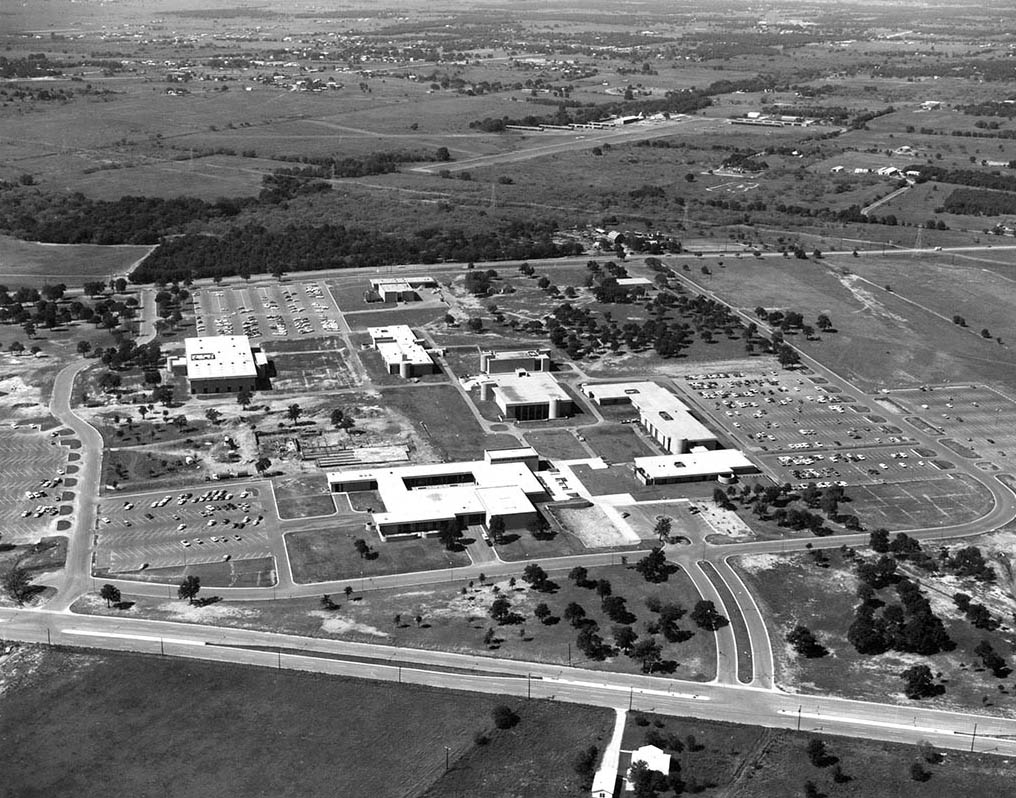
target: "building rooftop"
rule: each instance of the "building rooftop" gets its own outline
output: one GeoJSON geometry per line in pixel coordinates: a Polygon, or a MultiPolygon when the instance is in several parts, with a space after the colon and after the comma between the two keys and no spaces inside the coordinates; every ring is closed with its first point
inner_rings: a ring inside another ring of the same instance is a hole
{"type": "MultiPolygon", "coordinates": [[[[463,514],[488,513],[492,515],[507,515],[533,511],[529,495],[539,496],[545,493],[544,486],[524,462],[490,462],[483,460],[331,472],[327,473],[328,483],[343,482],[376,481],[378,492],[385,504],[386,512],[373,514],[375,521],[381,525],[447,518],[463,514]],[[410,487],[407,483],[419,479],[433,480],[444,476],[449,477],[449,483],[410,487]],[[469,481],[455,482],[464,475],[471,477],[469,481]]],[[[508,452],[525,453],[530,449],[500,450],[506,457],[508,452]]]]}
{"type": "Polygon", "coordinates": [[[368,331],[375,349],[379,352],[386,363],[408,362],[417,365],[425,365],[432,364],[433,360],[416,335],[408,325],[393,325],[386,327],[369,327],[368,331]]]}
{"type": "Polygon", "coordinates": [[[651,280],[643,277],[630,277],[628,278],[619,278],[615,281],[618,286],[625,287],[652,286],[653,284],[651,280]]]}
{"type": "Polygon", "coordinates": [[[535,404],[553,400],[572,401],[571,396],[561,387],[553,376],[546,372],[523,372],[519,373],[489,375],[489,380],[495,383],[498,392],[506,405],[535,404]]]}
{"type": "Polygon", "coordinates": [[[234,378],[253,378],[257,376],[257,366],[250,341],[246,336],[205,336],[185,339],[184,344],[188,380],[234,378]]]}
{"type": "Polygon", "coordinates": [[[740,450],[725,449],[695,451],[685,454],[642,457],[634,458],[634,467],[651,479],[659,479],[681,477],[705,476],[757,468],[740,450]]]}
{"type": "Polygon", "coordinates": [[[661,772],[665,775],[669,773],[671,761],[671,755],[659,748],[653,745],[645,745],[632,752],[631,761],[633,765],[640,760],[645,763],[649,770],[661,772]]]}
{"type": "Polygon", "coordinates": [[[602,384],[588,384],[583,387],[583,392],[601,402],[622,400],[629,401],[643,416],[644,422],[649,422],[664,436],[673,440],[696,441],[716,441],[716,434],[692,416],[688,407],[680,398],[656,383],[647,381],[602,384]]]}

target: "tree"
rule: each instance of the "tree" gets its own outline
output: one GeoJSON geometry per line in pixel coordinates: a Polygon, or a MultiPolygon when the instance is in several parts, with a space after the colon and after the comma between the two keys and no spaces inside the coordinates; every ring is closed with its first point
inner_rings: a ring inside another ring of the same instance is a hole
{"type": "Polygon", "coordinates": [[[713,602],[709,600],[701,600],[697,602],[690,615],[691,620],[695,622],[699,627],[711,631],[715,631],[729,624],[729,620],[723,616],[717,611],[713,602]]]}
{"type": "Polygon", "coordinates": [[[596,745],[592,745],[581,751],[575,757],[573,763],[573,771],[580,776],[582,780],[582,788],[588,790],[591,786],[596,767],[599,757],[599,750],[596,745]]]}
{"type": "Polygon", "coordinates": [[[263,476],[265,472],[267,472],[271,465],[271,461],[270,458],[264,456],[257,459],[255,463],[255,468],[259,475],[263,476]]]}
{"type": "Polygon", "coordinates": [[[2,577],[2,585],[4,592],[20,606],[22,606],[31,593],[31,581],[27,570],[21,566],[15,565],[5,571],[2,577]]]}
{"type": "Polygon", "coordinates": [[[533,611],[534,617],[542,623],[546,623],[548,619],[553,615],[547,603],[543,602],[537,604],[533,611]]]}
{"type": "Polygon", "coordinates": [[[800,358],[796,350],[786,343],[782,343],[777,350],[777,357],[780,364],[785,368],[789,368],[800,363],[800,358]]]}
{"type": "Polygon", "coordinates": [[[121,591],[115,585],[109,584],[104,584],[100,590],[100,597],[106,601],[107,607],[110,607],[111,603],[119,603],[121,600],[121,591]]]}
{"type": "Polygon", "coordinates": [[[343,591],[348,601],[352,595],[353,591],[352,586],[346,585],[343,590],[343,591]]]}
{"type": "Polygon", "coordinates": [[[87,355],[91,351],[92,347],[91,343],[86,340],[80,340],[77,344],[76,349],[77,353],[83,356],[87,355]]]}
{"type": "Polygon", "coordinates": [[[637,640],[639,636],[630,625],[618,625],[613,628],[613,633],[615,645],[625,653],[629,653],[637,640]]]}
{"type": "Polygon", "coordinates": [[[495,598],[492,603],[488,615],[500,625],[506,624],[512,615],[512,606],[508,598],[502,595],[495,598]]]}
{"type": "Polygon", "coordinates": [[[195,598],[200,590],[200,577],[193,575],[187,575],[178,587],[178,597],[181,599],[187,599],[189,604],[193,604],[195,598]]]}
{"type": "Polygon", "coordinates": [[[667,580],[673,568],[668,562],[662,548],[657,547],[652,549],[650,553],[638,561],[635,566],[635,570],[639,572],[647,582],[659,583],[667,580]]]}
{"type": "Polygon", "coordinates": [[[435,153],[435,159],[440,162],[446,162],[451,160],[451,156],[449,151],[447,147],[443,146],[438,147],[435,153]]]}
{"type": "Polygon", "coordinates": [[[668,542],[672,526],[672,519],[666,516],[660,516],[657,520],[653,530],[654,534],[659,538],[661,544],[668,542]]]}
{"type": "Polygon", "coordinates": [[[221,418],[222,414],[216,408],[210,408],[206,410],[205,416],[207,420],[214,424],[217,424],[221,418]]]}
{"type": "Polygon", "coordinates": [[[870,533],[869,542],[870,547],[877,553],[888,553],[890,548],[889,531],[884,528],[877,528],[870,533]]]}
{"type": "Polygon", "coordinates": [[[366,557],[370,552],[370,547],[363,538],[356,538],[353,542],[354,548],[362,559],[366,557]]]}
{"type": "Polygon", "coordinates": [[[585,609],[575,602],[570,602],[566,607],[563,614],[564,619],[570,622],[573,626],[577,627],[582,624],[586,616],[585,609]]]}
{"type": "Polygon", "coordinates": [[[503,730],[514,727],[520,720],[519,716],[508,706],[503,703],[494,707],[492,711],[492,717],[496,728],[503,730]]]}
{"type": "Polygon", "coordinates": [[[341,427],[346,417],[344,410],[341,408],[334,408],[330,414],[330,420],[333,426],[337,427],[341,427]]]}
{"type": "Polygon", "coordinates": [[[449,551],[453,551],[458,550],[461,533],[457,523],[453,520],[449,520],[442,524],[438,530],[438,537],[444,547],[449,551]]]}
{"type": "Polygon", "coordinates": [[[835,762],[836,758],[830,755],[828,752],[826,744],[822,739],[814,738],[809,741],[806,751],[810,763],[816,767],[825,767],[835,762]]]}
{"type": "Polygon", "coordinates": [[[532,563],[527,565],[523,572],[523,579],[528,583],[536,590],[543,590],[547,583],[548,579],[547,573],[537,563],[532,563]]]}
{"type": "Polygon", "coordinates": [[[792,631],[787,634],[786,639],[794,648],[798,654],[807,658],[819,658],[827,655],[828,651],[824,646],[819,643],[813,633],[805,626],[798,624],[792,631]]]}
{"type": "Polygon", "coordinates": [[[15,354],[18,354],[24,351],[24,346],[19,341],[15,340],[9,346],[9,351],[15,354]]]}
{"type": "Polygon", "coordinates": [[[816,325],[818,329],[824,332],[829,331],[833,326],[829,316],[825,314],[819,314],[816,320],[816,325]]]}
{"type": "Polygon", "coordinates": [[[237,401],[242,407],[246,408],[252,401],[253,397],[253,393],[249,387],[245,386],[237,392],[237,401]]]}
{"type": "Polygon", "coordinates": [[[910,767],[910,776],[912,780],[919,782],[927,782],[931,777],[931,773],[919,762],[913,762],[910,767]]]}
{"type": "Polygon", "coordinates": [[[915,665],[899,673],[904,682],[904,693],[909,699],[917,700],[938,695],[944,692],[944,688],[940,685],[934,684],[933,675],[928,665],[915,665]]]}
{"type": "Polygon", "coordinates": [[[588,573],[587,569],[581,566],[576,566],[569,571],[568,578],[570,579],[579,587],[585,586],[588,580],[588,573]]]}
{"type": "Polygon", "coordinates": [[[661,660],[662,656],[662,646],[654,637],[650,636],[639,639],[632,648],[630,656],[640,663],[643,673],[650,673],[661,660]]]}
{"type": "Polygon", "coordinates": [[[506,526],[504,519],[500,516],[492,516],[488,524],[488,531],[492,540],[495,544],[499,544],[503,543],[506,526]]]}
{"type": "Polygon", "coordinates": [[[287,417],[295,424],[302,414],[303,412],[299,404],[293,403],[287,407],[287,417]]]}

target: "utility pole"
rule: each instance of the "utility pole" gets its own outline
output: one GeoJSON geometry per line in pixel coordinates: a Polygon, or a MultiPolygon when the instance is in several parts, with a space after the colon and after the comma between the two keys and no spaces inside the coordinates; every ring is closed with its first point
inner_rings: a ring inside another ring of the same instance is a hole
{"type": "Polygon", "coordinates": [[[530,701],[532,697],[531,687],[532,683],[532,677],[531,673],[527,675],[527,697],[530,701]]]}
{"type": "Polygon", "coordinates": [[[797,716],[797,731],[801,731],[801,718],[802,706],[799,705],[797,716]]]}
{"type": "Polygon", "coordinates": [[[444,745],[446,757],[446,766],[445,770],[448,771],[450,767],[450,747],[444,745]]]}
{"type": "Polygon", "coordinates": [[[976,738],[977,732],[977,723],[975,723],[973,729],[970,750],[971,754],[974,750],[974,746],[976,738]]]}

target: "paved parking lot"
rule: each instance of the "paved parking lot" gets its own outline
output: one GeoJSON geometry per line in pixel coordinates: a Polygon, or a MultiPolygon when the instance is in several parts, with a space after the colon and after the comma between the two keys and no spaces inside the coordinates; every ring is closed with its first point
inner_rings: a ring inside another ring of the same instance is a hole
{"type": "Polygon", "coordinates": [[[74,476],[64,473],[68,460],[68,449],[56,443],[57,437],[31,429],[13,428],[8,424],[0,437],[0,516],[4,521],[2,533],[4,542],[14,543],[35,539],[52,531],[59,509],[61,496],[66,488],[65,480],[74,476]]]}
{"type": "Polygon", "coordinates": [[[733,372],[729,373],[690,375],[675,382],[741,444],[749,450],[764,452],[788,452],[801,453],[858,445],[902,445],[911,440],[902,429],[889,421],[877,410],[861,404],[841,386],[829,383],[822,378],[781,371],[768,371],[756,373],[733,372]]]}
{"type": "Polygon", "coordinates": [[[933,462],[936,458],[924,456],[916,449],[904,445],[866,448],[832,449],[825,451],[811,451],[794,454],[766,455],[759,457],[777,476],[779,481],[802,487],[810,483],[820,487],[828,487],[834,484],[853,485],[911,482],[944,476],[944,472],[933,462]]]}
{"type": "Polygon", "coordinates": [[[273,553],[271,536],[277,534],[278,518],[271,495],[262,485],[231,484],[227,487],[202,485],[185,491],[153,492],[105,497],[98,510],[96,566],[114,573],[139,570],[146,565],[151,568],[185,566],[191,564],[270,557],[273,553]]]}
{"type": "Polygon", "coordinates": [[[961,444],[976,450],[981,457],[996,460],[1016,456],[1016,404],[1007,397],[985,386],[956,386],[924,390],[893,391],[891,399],[933,428],[936,434],[950,437],[961,444]]]}
{"type": "Polygon", "coordinates": [[[340,312],[324,281],[304,281],[276,284],[259,284],[218,288],[212,287],[194,291],[197,335],[245,335],[252,339],[270,340],[339,334],[343,330],[340,312]]]}

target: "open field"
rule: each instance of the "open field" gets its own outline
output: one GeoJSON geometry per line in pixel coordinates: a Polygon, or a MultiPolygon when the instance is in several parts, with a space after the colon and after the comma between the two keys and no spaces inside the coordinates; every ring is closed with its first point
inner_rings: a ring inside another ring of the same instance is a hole
{"type": "Polygon", "coordinates": [[[964,523],[982,517],[992,506],[992,499],[986,488],[965,475],[892,484],[855,485],[850,487],[848,493],[852,500],[847,511],[856,514],[868,528],[913,529],[930,528],[964,523]]]}
{"type": "MultiPolygon", "coordinates": [[[[1012,598],[998,587],[986,587],[950,576],[936,576],[901,562],[898,570],[919,581],[935,612],[943,621],[947,633],[957,644],[954,650],[925,657],[893,651],[873,656],[859,654],[845,637],[855,614],[857,578],[839,551],[829,551],[829,567],[819,567],[808,554],[784,556],[758,555],[732,560],[758,602],[770,631],[777,668],[777,681],[784,689],[811,694],[827,694],[908,705],[898,674],[913,664],[928,664],[934,673],[939,673],[946,688],[944,695],[923,700],[921,704],[959,710],[976,706],[985,712],[1016,715],[1016,700],[1010,690],[1011,684],[981,668],[973,649],[982,640],[989,640],[999,652],[1009,653],[1007,625],[1012,598]],[[951,598],[958,590],[972,595],[1002,616],[1002,630],[993,632],[974,628],[956,608],[951,598]],[[830,651],[829,657],[811,659],[798,656],[783,638],[797,623],[805,624],[830,651]]],[[[990,535],[975,542],[995,548],[1011,545],[1011,534],[1001,533],[995,540],[990,535]]],[[[893,602],[896,593],[890,588],[881,592],[885,601],[893,602]]],[[[929,552],[938,552],[938,544],[925,548],[929,552]]]]}
{"type": "Polygon", "coordinates": [[[577,751],[608,738],[614,714],[606,710],[548,702],[510,702],[521,719],[515,729],[495,731],[490,714],[499,697],[255,668],[133,655],[28,650],[15,656],[36,663],[0,701],[5,723],[0,735],[5,751],[4,787],[14,794],[101,796],[114,786],[133,795],[194,793],[297,797],[366,794],[386,798],[426,794],[432,796],[475,795],[476,784],[501,795],[544,796],[544,775],[551,769],[564,776],[559,795],[579,795],[577,779],[568,765],[577,751]],[[474,735],[484,730],[492,737],[488,746],[476,745],[474,735]],[[109,745],[106,734],[112,727],[123,744],[109,745]],[[399,746],[389,745],[394,728],[405,738],[399,746]],[[444,746],[450,747],[451,771],[445,772],[444,746]],[[164,745],[168,737],[179,738],[171,748],[164,745]]]}
{"type": "Polygon", "coordinates": [[[280,519],[304,518],[333,515],[336,511],[334,495],[329,492],[326,478],[322,472],[315,471],[305,474],[274,478],[273,487],[280,519]]]}
{"type": "MultiPolygon", "coordinates": [[[[880,280],[874,285],[851,272],[857,260],[841,255],[802,267],[797,259],[729,260],[709,276],[693,275],[695,281],[753,317],[755,307],[799,310],[812,325],[818,313],[828,313],[838,332],[821,335],[821,341],[806,342],[800,334],[787,339],[849,380],[858,381],[864,388],[915,386],[927,383],[975,380],[1006,381],[1016,358],[1010,349],[974,335],[935,312],[927,310],[897,294],[889,280],[880,280]],[[884,290],[887,282],[894,290],[884,290]]],[[[878,261],[872,261],[870,268],[877,268],[878,261]]]]}
{"type": "MultiPolygon", "coordinates": [[[[898,798],[945,798],[965,794],[973,782],[986,795],[1004,795],[1014,771],[1011,761],[983,754],[951,752],[937,764],[926,763],[918,747],[820,734],[768,729],[718,722],[635,713],[628,718],[622,742],[622,753],[646,743],[647,737],[675,738],[682,744],[682,751],[670,750],[672,763],[678,764],[688,793],[701,791],[706,796],[735,794],[747,798],[800,795],[806,780],[814,783],[821,794],[859,798],[876,795],[898,798]],[[825,743],[831,760],[820,767],[810,763],[806,746],[815,739],[825,743]],[[931,779],[921,783],[910,777],[910,764],[921,760],[931,779]],[[838,784],[832,777],[837,765],[847,778],[838,784]]],[[[631,760],[627,753],[622,754],[622,767],[631,760]]]]}
{"type": "Polygon", "coordinates": [[[43,244],[18,240],[7,236],[0,236],[0,274],[5,285],[12,289],[22,286],[41,288],[43,284],[64,283],[69,286],[81,286],[85,281],[94,280],[107,281],[115,275],[123,275],[134,262],[148,254],[152,247],[122,245],[116,246],[43,244]]]}

